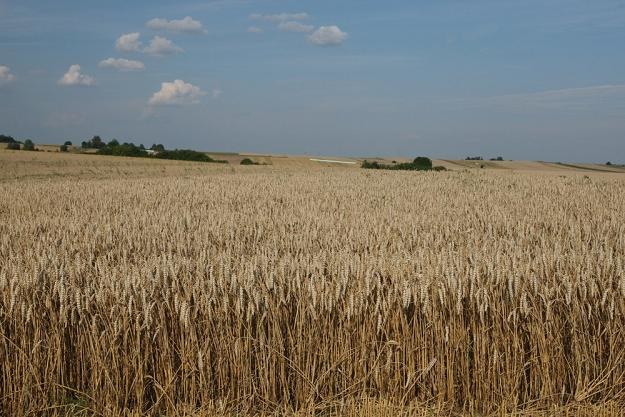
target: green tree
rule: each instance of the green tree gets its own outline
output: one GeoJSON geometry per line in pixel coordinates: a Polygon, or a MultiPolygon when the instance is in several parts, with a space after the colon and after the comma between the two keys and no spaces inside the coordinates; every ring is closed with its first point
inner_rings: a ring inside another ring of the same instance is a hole
{"type": "Polygon", "coordinates": [[[36,150],[35,149],[34,143],[30,139],[26,139],[24,142],[23,146],[23,150],[32,151],[36,150]]]}
{"type": "Polygon", "coordinates": [[[413,165],[414,165],[416,170],[431,170],[432,168],[432,163],[431,159],[427,157],[423,157],[419,156],[420,157],[416,157],[413,161],[413,165]]]}
{"type": "Polygon", "coordinates": [[[65,141],[64,143],[64,146],[72,146],[72,142],[68,140],[69,141],[65,141]]]}
{"type": "Polygon", "coordinates": [[[118,143],[117,139],[111,139],[113,140],[109,141],[107,146],[112,147],[119,146],[119,141],[118,143]]]}
{"type": "Polygon", "coordinates": [[[16,142],[14,138],[10,136],[6,135],[0,135],[0,143],[14,143],[16,142]]]}
{"type": "Polygon", "coordinates": [[[68,146],[64,144],[60,146],[59,149],[60,152],[67,152],[68,150],[68,146]]]}
{"type": "Polygon", "coordinates": [[[102,139],[97,135],[91,139],[91,146],[94,148],[99,149],[105,146],[105,144],[102,140],[102,139]]]}

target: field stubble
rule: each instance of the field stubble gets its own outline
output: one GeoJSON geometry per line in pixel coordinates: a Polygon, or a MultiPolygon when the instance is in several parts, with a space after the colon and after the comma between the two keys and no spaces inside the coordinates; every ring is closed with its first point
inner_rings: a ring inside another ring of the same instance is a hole
{"type": "Polygon", "coordinates": [[[69,412],[106,415],[201,415],[290,412],[354,415],[436,415],[466,413],[534,415],[532,410],[556,410],[563,415],[620,415],[625,399],[625,180],[615,176],[569,177],[488,172],[410,173],[333,169],[306,171],[269,167],[216,167],[186,176],[168,174],[157,178],[53,179],[26,178],[0,181],[0,408],[7,415],[51,415],[69,412]]]}

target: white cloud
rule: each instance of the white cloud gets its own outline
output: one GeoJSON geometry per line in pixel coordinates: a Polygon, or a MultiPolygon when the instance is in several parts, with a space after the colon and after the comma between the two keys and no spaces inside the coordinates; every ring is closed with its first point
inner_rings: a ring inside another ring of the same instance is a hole
{"type": "Polygon", "coordinates": [[[70,86],[80,85],[83,86],[90,86],[95,85],[95,79],[92,77],[81,73],[81,66],[77,64],[69,66],[69,69],[58,82],[59,85],[70,86]]]}
{"type": "Polygon", "coordinates": [[[0,86],[13,82],[16,78],[10,71],[10,68],[6,66],[0,65],[0,86]]]}
{"type": "Polygon", "coordinates": [[[141,61],[124,59],[122,58],[108,58],[99,62],[99,67],[104,68],[111,68],[116,69],[122,71],[140,71],[144,70],[145,66],[141,61]]]}
{"type": "Polygon", "coordinates": [[[347,38],[348,34],[344,32],[337,26],[321,26],[308,37],[311,42],[316,45],[321,46],[333,46],[342,44],[347,38]]]}
{"type": "Polygon", "coordinates": [[[247,29],[248,34],[249,33],[254,33],[259,34],[264,32],[265,31],[261,28],[254,26],[252,26],[247,29]]]}
{"type": "Polygon", "coordinates": [[[183,49],[174,44],[172,41],[166,38],[158,36],[155,36],[150,42],[149,46],[142,51],[151,55],[158,56],[162,56],[175,54],[183,51],[183,49]]]}
{"type": "Polygon", "coordinates": [[[202,23],[189,16],[187,16],[179,20],[168,20],[160,18],[156,18],[151,20],[146,23],[146,27],[155,30],[163,30],[173,32],[196,33],[208,33],[203,27],[202,23]]]}
{"type": "Polygon", "coordinates": [[[211,94],[214,99],[218,99],[223,93],[224,92],[220,89],[216,88],[217,89],[213,89],[211,94]]]}
{"type": "Polygon", "coordinates": [[[312,32],[314,30],[314,26],[310,25],[306,25],[296,21],[284,21],[286,22],[281,22],[278,26],[279,29],[283,31],[295,32],[306,33],[312,32]]]}
{"type": "Polygon", "coordinates": [[[135,32],[131,33],[125,34],[119,37],[116,42],[116,49],[122,52],[139,52],[141,48],[142,43],[139,39],[141,33],[135,32]]]}
{"type": "Polygon", "coordinates": [[[286,21],[299,20],[305,20],[309,18],[309,14],[302,12],[298,13],[291,13],[269,14],[259,14],[257,13],[250,15],[250,19],[255,20],[262,20],[271,22],[278,23],[286,21]]]}
{"type": "Polygon", "coordinates": [[[160,90],[152,95],[148,102],[150,106],[171,105],[178,105],[199,103],[200,97],[207,94],[198,87],[180,80],[176,80],[172,82],[162,82],[160,90]]]}

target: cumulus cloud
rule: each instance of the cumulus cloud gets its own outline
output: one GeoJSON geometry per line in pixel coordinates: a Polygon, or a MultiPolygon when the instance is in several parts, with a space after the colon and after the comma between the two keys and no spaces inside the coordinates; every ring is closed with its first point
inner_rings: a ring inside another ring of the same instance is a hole
{"type": "Polygon", "coordinates": [[[10,68],[6,66],[2,65],[0,65],[0,86],[13,82],[16,78],[10,71],[10,68]]]}
{"type": "Polygon", "coordinates": [[[254,33],[259,34],[264,32],[265,31],[261,28],[254,26],[252,26],[247,29],[248,34],[249,33],[254,33]]]}
{"type": "Polygon", "coordinates": [[[347,38],[348,34],[344,32],[337,26],[321,26],[316,30],[308,37],[311,42],[316,45],[321,46],[333,46],[342,44],[347,38]]]}
{"type": "Polygon", "coordinates": [[[293,32],[308,33],[314,31],[314,26],[310,25],[302,24],[301,22],[293,21],[285,21],[278,24],[278,28],[283,31],[293,32]]]}
{"type": "Polygon", "coordinates": [[[90,86],[95,85],[95,79],[92,77],[81,73],[81,66],[77,64],[69,66],[69,69],[58,82],[59,85],[70,86],[90,86]]]}
{"type": "Polygon", "coordinates": [[[142,51],[151,55],[157,56],[161,56],[170,55],[178,53],[183,52],[183,49],[174,44],[171,40],[160,36],[155,36],[150,42],[149,46],[142,51]]]}
{"type": "Polygon", "coordinates": [[[124,59],[122,58],[108,58],[99,62],[99,67],[104,68],[111,68],[116,69],[120,71],[140,71],[144,70],[145,66],[141,61],[124,59]]]}
{"type": "Polygon", "coordinates": [[[148,102],[149,106],[175,105],[192,104],[199,103],[199,98],[207,94],[198,87],[180,80],[175,80],[172,82],[162,82],[160,90],[152,95],[148,102]]]}
{"type": "Polygon", "coordinates": [[[179,33],[181,32],[186,33],[208,33],[203,27],[202,23],[189,16],[187,16],[179,20],[168,20],[160,18],[156,18],[151,20],[146,23],[146,27],[155,30],[161,30],[179,33]]]}
{"type": "Polygon", "coordinates": [[[301,12],[299,13],[291,13],[269,14],[261,14],[257,13],[250,15],[250,19],[255,20],[262,20],[271,22],[278,23],[286,21],[301,20],[305,20],[309,18],[308,13],[301,12]]]}
{"type": "Polygon", "coordinates": [[[116,49],[122,52],[140,52],[142,43],[139,39],[141,33],[135,32],[133,33],[124,34],[117,39],[116,44],[116,49]]]}

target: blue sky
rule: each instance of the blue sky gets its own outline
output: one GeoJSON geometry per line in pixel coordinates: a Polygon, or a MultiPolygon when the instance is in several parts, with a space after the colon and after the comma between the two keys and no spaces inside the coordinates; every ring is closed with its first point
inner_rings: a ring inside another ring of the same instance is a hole
{"type": "Polygon", "coordinates": [[[97,134],[107,139],[205,150],[359,156],[426,155],[443,158],[461,158],[468,155],[556,161],[625,162],[625,2],[608,0],[424,1],[319,0],[315,1],[265,0],[161,1],[62,1],[0,0],[0,132],[42,143],[79,142],[97,134]]]}

